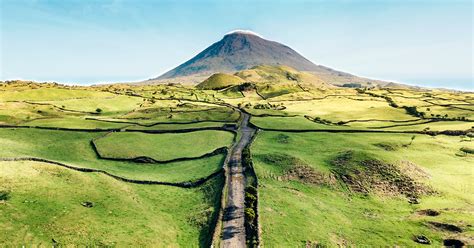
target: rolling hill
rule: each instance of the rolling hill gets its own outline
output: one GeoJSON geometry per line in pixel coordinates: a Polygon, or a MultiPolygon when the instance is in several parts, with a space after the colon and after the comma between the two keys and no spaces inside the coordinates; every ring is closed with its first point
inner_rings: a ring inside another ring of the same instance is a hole
{"type": "Polygon", "coordinates": [[[316,76],[306,72],[302,72],[290,67],[286,66],[259,65],[245,70],[239,71],[233,74],[219,73],[214,74],[196,86],[198,89],[212,89],[216,90],[225,88],[229,86],[242,84],[243,83],[265,84],[282,85],[298,85],[321,88],[332,87],[316,76]]]}
{"type": "Polygon", "coordinates": [[[197,88],[202,89],[220,89],[233,85],[237,85],[244,82],[245,81],[241,78],[237,76],[224,73],[216,73],[197,85],[197,88]]]}

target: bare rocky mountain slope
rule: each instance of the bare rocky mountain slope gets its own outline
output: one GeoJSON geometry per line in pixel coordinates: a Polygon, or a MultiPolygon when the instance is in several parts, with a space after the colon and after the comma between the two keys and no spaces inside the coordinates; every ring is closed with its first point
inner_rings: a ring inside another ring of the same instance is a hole
{"type": "Polygon", "coordinates": [[[315,64],[307,59],[291,48],[278,42],[267,40],[254,33],[243,31],[236,31],[225,35],[221,40],[213,44],[188,61],[156,78],[149,81],[164,82],[196,83],[200,82],[214,73],[231,73],[252,68],[259,65],[282,65],[291,67],[299,71],[309,72],[328,83],[334,84],[355,83],[384,85],[386,82],[362,78],[323,66],[315,64]]]}

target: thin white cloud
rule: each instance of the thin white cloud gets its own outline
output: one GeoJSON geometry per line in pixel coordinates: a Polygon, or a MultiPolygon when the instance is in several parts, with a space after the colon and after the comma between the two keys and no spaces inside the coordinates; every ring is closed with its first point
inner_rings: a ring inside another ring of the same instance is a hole
{"type": "Polygon", "coordinates": [[[263,38],[263,36],[255,32],[250,30],[249,30],[238,29],[231,31],[225,34],[225,35],[237,33],[244,34],[248,34],[257,36],[263,38]]]}

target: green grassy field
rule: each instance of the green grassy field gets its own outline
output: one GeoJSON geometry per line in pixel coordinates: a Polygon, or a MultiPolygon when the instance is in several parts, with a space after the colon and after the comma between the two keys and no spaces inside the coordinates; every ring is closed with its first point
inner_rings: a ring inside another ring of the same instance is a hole
{"type": "Polygon", "coordinates": [[[19,89],[12,87],[10,90],[0,91],[0,98],[3,101],[21,101],[28,100],[33,101],[66,100],[80,98],[78,99],[101,98],[113,97],[114,95],[109,93],[96,91],[92,90],[83,89],[58,88],[54,87],[44,87],[35,85],[33,86],[26,86],[19,89]]]}
{"type": "Polygon", "coordinates": [[[159,161],[163,161],[175,159],[183,157],[197,157],[209,153],[218,148],[230,146],[234,136],[232,133],[224,131],[206,131],[208,130],[185,133],[180,133],[150,134],[135,132],[117,132],[109,134],[101,138],[95,140],[98,152],[102,157],[117,158],[134,158],[144,156],[152,158],[159,161]],[[170,147],[176,147],[179,149],[167,149],[170,147]]]}
{"type": "Polygon", "coordinates": [[[26,246],[45,247],[53,245],[66,246],[133,246],[197,247],[209,245],[209,224],[215,213],[216,204],[220,204],[217,192],[222,185],[222,180],[214,179],[197,189],[184,189],[166,186],[153,186],[124,183],[100,174],[86,174],[41,163],[27,162],[0,162],[0,192],[8,192],[8,198],[0,203],[0,228],[2,232],[0,239],[1,246],[26,246]],[[83,207],[83,202],[91,202],[93,207],[83,207]]]}
{"type": "Polygon", "coordinates": [[[101,113],[103,115],[113,115],[124,114],[133,110],[138,107],[143,103],[143,99],[138,97],[124,96],[115,96],[111,96],[103,97],[93,97],[85,99],[81,98],[69,99],[57,101],[34,101],[40,103],[47,103],[62,107],[70,110],[90,112],[95,112],[98,108],[102,110],[101,113]]]}
{"type": "Polygon", "coordinates": [[[224,155],[218,155],[206,158],[195,160],[156,165],[150,165],[117,161],[111,161],[98,159],[97,154],[93,151],[90,141],[95,138],[100,137],[106,133],[92,133],[65,131],[39,130],[30,129],[0,129],[0,158],[28,157],[37,157],[64,163],[75,167],[101,169],[116,175],[132,179],[143,180],[151,180],[169,182],[177,182],[190,181],[207,176],[221,167],[224,155]]]}
{"type": "Polygon", "coordinates": [[[413,119],[412,117],[406,114],[404,110],[392,108],[386,102],[373,99],[361,101],[357,100],[348,99],[344,97],[332,97],[322,100],[307,101],[295,103],[288,103],[284,106],[288,107],[285,111],[294,113],[316,116],[333,121],[343,121],[363,119],[370,119],[377,118],[385,120],[390,120],[394,119],[401,120],[413,119]]]}
{"type": "Polygon", "coordinates": [[[163,111],[159,109],[149,108],[130,112],[122,116],[122,118],[127,119],[143,119],[152,120],[158,122],[178,122],[201,121],[212,121],[235,122],[239,116],[238,112],[225,108],[219,108],[215,109],[196,112],[187,111],[179,112],[171,112],[168,110],[163,111]]]}
{"type": "Polygon", "coordinates": [[[252,117],[251,122],[253,124],[260,128],[288,130],[305,130],[326,129],[351,129],[348,126],[330,125],[323,124],[311,121],[301,116],[295,117],[252,117]]]}
{"type": "Polygon", "coordinates": [[[226,124],[231,124],[233,123],[219,122],[212,122],[204,121],[202,122],[192,123],[170,124],[158,124],[150,126],[143,126],[135,125],[125,128],[128,130],[178,130],[184,129],[205,128],[210,128],[221,127],[226,124]]]}
{"type": "Polygon", "coordinates": [[[261,132],[252,147],[254,162],[260,182],[260,210],[263,242],[265,246],[302,246],[312,244],[352,246],[371,246],[388,245],[415,246],[412,235],[425,235],[436,245],[441,245],[444,238],[453,237],[469,242],[469,238],[474,232],[472,227],[474,210],[473,206],[474,200],[471,165],[474,161],[473,156],[460,154],[460,147],[473,147],[471,142],[460,142],[460,138],[443,136],[430,137],[425,135],[416,136],[410,146],[411,135],[377,134],[347,134],[313,133],[296,134],[273,132],[261,132]],[[365,194],[349,189],[340,179],[334,176],[335,167],[332,163],[339,154],[346,151],[354,151],[356,157],[379,160],[393,164],[402,172],[421,183],[434,189],[437,193],[420,196],[420,204],[409,204],[406,197],[396,192],[380,192],[375,189],[365,194]],[[431,221],[453,224],[463,229],[462,234],[438,230],[427,223],[431,221]],[[432,217],[420,215],[416,212],[423,209],[434,209],[441,212],[440,216],[432,217]],[[309,169],[294,169],[301,167],[309,169]]]}
{"type": "Polygon", "coordinates": [[[117,123],[105,122],[93,120],[86,119],[83,117],[75,117],[64,116],[60,117],[42,119],[38,119],[21,123],[21,126],[26,126],[49,127],[56,127],[74,129],[118,129],[127,127],[132,125],[125,123],[117,123]]]}
{"type": "MultiPolygon", "coordinates": [[[[351,247],[422,246],[412,240],[415,235],[425,235],[437,248],[448,238],[460,240],[469,245],[474,245],[474,212],[473,155],[474,93],[421,89],[388,89],[382,88],[358,89],[335,87],[326,84],[313,75],[282,66],[259,66],[239,73],[208,80],[209,87],[184,86],[179,84],[135,85],[120,84],[84,87],[26,82],[0,83],[0,124],[18,127],[0,127],[0,159],[28,157],[42,158],[76,167],[102,170],[113,175],[130,179],[177,183],[196,181],[223,169],[225,153],[197,159],[164,163],[140,163],[125,160],[143,156],[159,160],[167,160],[201,156],[221,147],[229,147],[234,141],[234,133],[222,130],[225,124],[237,125],[241,115],[237,107],[251,114],[250,122],[260,128],[282,131],[260,131],[250,150],[259,183],[259,212],[262,247],[351,247]],[[452,136],[413,134],[422,131],[451,131],[452,136]],[[369,130],[413,133],[361,133],[369,130]],[[94,150],[93,139],[101,156],[121,160],[101,159],[94,150]],[[320,132],[323,130],[350,131],[345,133],[320,132]],[[438,213],[435,217],[426,215],[428,209],[438,213]],[[55,128],[82,129],[77,131],[54,130],[55,128]],[[188,132],[171,133],[184,129],[188,132]],[[307,130],[320,131],[296,133],[307,130]],[[117,132],[107,133],[111,128],[117,132]]],[[[221,176],[214,177],[199,187],[187,188],[126,183],[100,173],[84,173],[44,163],[28,161],[1,161],[0,167],[0,244],[13,247],[46,246],[104,246],[209,247],[224,181],[221,176]],[[83,202],[92,202],[92,207],[83,206],[83,202]]],[[[237,131],[237,140],[243,135],[237,131]]]]}

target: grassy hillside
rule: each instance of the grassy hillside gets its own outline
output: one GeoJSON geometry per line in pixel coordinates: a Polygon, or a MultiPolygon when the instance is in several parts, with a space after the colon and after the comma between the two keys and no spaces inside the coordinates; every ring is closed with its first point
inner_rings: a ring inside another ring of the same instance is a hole
{"type": "Polygon", "coordinates": [[[2,197],[0,208],[0,243],[7,246],[77,246],[155,246],[180,247],[192,244],[205,246],[209,245],[209,224],[219,201],[217,192],[223,183],[217,178],[196,189],[184,189],[173,187],[161,186],[138,185],[121,182],[106,176],[97,174],[86,174],[46,164],[31,162],[0,162],[0,190],[2,197]]]}
{"type": "Polygon", "coordinates": [[[327,84],[314,75],[305,72],[301,72],[287,66],[260,65],[246,70],[238,71],[233,75],[222,73],[216,73],[195,87],[199,89],[210,90],[219,90],[227,87],[241,85],[239,90],[244,91],[249,90],[249,86],[255,88],[264,98],[269,98],[290,93],[305,91],[305,87],[314,87],[325,88],[329,87],[327,84]],[[242,85],[244,82],[251,85],[242,85]]]}
{"type": "Polygon", "coordinates": [[[261,132],[252,148],[254,161],[260,183],[260,210],[263,242],[265,246],[304,246],[310,244],[317,244],[331,246],[370,246],[387,245],[414,246],[413,235],[426,235],[434,245],[441,245],[443,239],[454,238],[469,242],[469,237],[473,235],[474,229],[468,224],[474,221],[472,174],[469,169],[474,161],[473,155],[459,156],[460,148],[466,146],[474,148],[471,143],[460,143],[458,137],[436,136],[438,137],[417,136],[410,145],[411,135],[375,134],[331,134],[327,133],[295,134],[272,132],[261,132]],[[454,225],[462,229],[462,232],[450,231],[434,226],[434,222],[454,225]],[[441,213],[434,217],[424,215],[420,210],[431,209],[441,213]],[[408,195],[417,193],[420,204],[410,204],[408,195]],[[382,161],[379,167],[370,167],[369,161],[382,161]],[[352,154],[350,160],[341,160],[341,156],[348,152],[352,154]]]}
{"type": "Polygon", "coordinates": [[[196,86],[198,89],[211,90],[215,90],[222,89],[228,87],[228,86],[237,85],[244,82],[245,81],[241,78],[233,75],[222,73],[218,73],[214,74],[204,81],[196,86]]]}
{"type": "Polygon", "coordinates": [[[260,65],[252,68],[235,73],[235,75],[245,80],[246,81],[258,83],[297,83],[304,84],[321,87],[327,86],[323,81],[316,76],[312,74],[304,72],[299,71],[287,66],[282,66],[260,65]]]}

